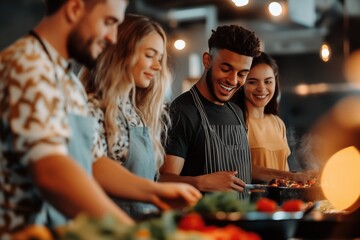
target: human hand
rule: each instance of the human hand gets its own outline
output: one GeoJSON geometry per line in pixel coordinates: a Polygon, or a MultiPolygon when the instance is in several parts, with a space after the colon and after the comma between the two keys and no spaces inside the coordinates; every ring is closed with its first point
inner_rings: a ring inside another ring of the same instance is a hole
{"type": "Polygon", "coordinates": [[[199,177],[200,184],[202,192],[203,191],[225,191],[234,190],[240,192],[244,191],[245,184],[242,180],[237,177],[236,178],[237,171],[219,171],[221,172],[217,172],[200,176],[199,177]]]}
{"type": "Polygon", "coordinates": [[[161,182],[157,184],[157,189],[156,193],[152,197],[152,203],[154,204],[162,210],[175,209],[181,209],[189,205],[194,205],[203,195],[194,187],[188,184],[184,183],[165,183],[161,182]]]}

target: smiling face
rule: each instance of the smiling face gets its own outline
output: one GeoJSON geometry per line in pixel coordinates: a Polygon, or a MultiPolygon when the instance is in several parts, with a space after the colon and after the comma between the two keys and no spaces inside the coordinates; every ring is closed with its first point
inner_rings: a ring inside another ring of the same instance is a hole
{"type": "Polygon", "coordinates": [[[226,102],[228,102],[238,89],[244,84],[252,62],[253,57],[250,57],[236,53],[226,49],[222,49],[218,50],[213,49],[210,56],[209,52],[204,54],[203,59],[204,64],[207,69],[206,77],[206,81],[207,87],[203,93],[206,98],[216,104],[222,105],[226,102]]]}
{"type": "Polygon", "coordinates": [[[143,38],[138,47],[137,53],[138,57],[136,64],[132,70],[132,74],[134,78],[136,87],[141,88],[145,88],[149,87],[150,83],[155,80],[160,73],[161,68],[161,64],[164,52],[164,41],[160,34],[155,31],[153,31],[143,38]]]}
{"type": "Polygon", "coordinates": [[[267,64],[261,63],[252,68],[249,73],[246,81],[243,88],[244,88],[245,98],[246,104],[248,109],[259,108],[263,110],[273,97],[274,95],[276,85],[276,81],[273,69],[267,64]]]}
{"type": "Polygon", "coordinates": [[[124,0],[107,0],[103,2],[99,2],[90,9],[86,9],[83,17],[79,21],[70,34],[67,44],[68,51],[70,56],[88,67],[92,67],[92,66],[97,58],[103,51],[107,45],[116,43],[116,38],[118,25],[123,21],[125,12],[128,2],[124,0]]]}

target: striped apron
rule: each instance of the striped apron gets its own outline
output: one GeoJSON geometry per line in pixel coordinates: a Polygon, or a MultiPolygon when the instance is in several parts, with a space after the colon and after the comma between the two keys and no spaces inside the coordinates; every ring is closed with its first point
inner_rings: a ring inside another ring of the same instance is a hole
{"type": "MultiPolygon", "coordinates": [[[[246,130],[240,118],[233,107],[229,103],[225,103],[233,112],[239,122],[239,125],[210,125],[204,107],[196,90],[193,86],[190,91],[196,107],[200,113],[202,125],[205,135],[205,163],[204,170],[205,174],[208,174],[220,171],[237,171],[237,177],[247,183],[251,183],[251,165],[250,152],[246,130]]],[[[239,199],[244,199],[249,197],[249,193],[246,191],[239,193],[239,199]]]]}

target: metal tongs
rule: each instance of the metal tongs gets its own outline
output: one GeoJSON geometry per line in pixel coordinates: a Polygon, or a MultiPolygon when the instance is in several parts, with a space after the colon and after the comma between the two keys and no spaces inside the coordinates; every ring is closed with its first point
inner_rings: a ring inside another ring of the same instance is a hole
{"type": "Polygon", "coordinates": [[[245,184],[245,188],[250,190],[253,189],[265,189],[270,187],[274,187],[273,186],[265,184],[245,184]]]}

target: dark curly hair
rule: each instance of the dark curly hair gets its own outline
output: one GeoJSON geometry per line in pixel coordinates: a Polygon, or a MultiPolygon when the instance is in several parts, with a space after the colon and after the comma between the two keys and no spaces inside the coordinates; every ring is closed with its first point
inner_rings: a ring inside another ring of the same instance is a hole
{"type": "Polygon", "coordinates": [[[212,30],[212,34],[208,41],[209,52],[212,48],[220,49],[226,49],[237,53],[246,56],[255,57],[260,55],[260,41],[253,31],[252,32],[238,25],[228,25],[223,26],[219,26],[216,30],[212,30]]]}

